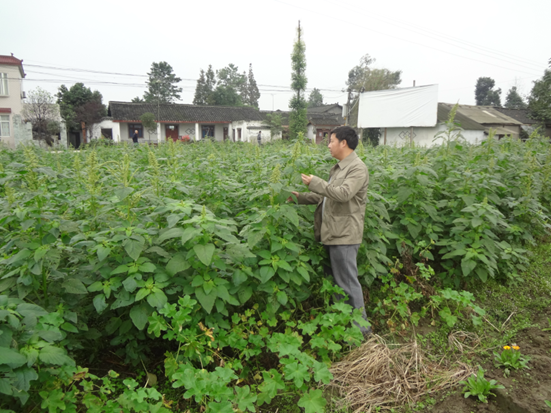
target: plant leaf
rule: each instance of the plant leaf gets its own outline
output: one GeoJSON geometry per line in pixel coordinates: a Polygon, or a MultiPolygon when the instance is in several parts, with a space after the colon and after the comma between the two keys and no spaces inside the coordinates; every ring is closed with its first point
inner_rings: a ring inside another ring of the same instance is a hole
{"type": "Polygon", "coordinates": [[[199,244],[195,245],[193,248],[197,256],[204,265],[209,266],[212,260],[213,255],[215,250],[215,248],[214,244],[210,243],[205,245],[199,244]]]}

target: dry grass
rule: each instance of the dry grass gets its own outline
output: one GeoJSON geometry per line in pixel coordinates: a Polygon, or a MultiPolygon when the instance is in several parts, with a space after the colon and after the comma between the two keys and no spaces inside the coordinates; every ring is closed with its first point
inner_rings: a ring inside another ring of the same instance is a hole
{"type": "Polygon", "coordinates": [[[424,396],[452,387],[469,376],[472,372],[470,367],[461,363],[457,363],[455,368],[447,368],[440,363],[435,363],[425,359],[416,341],[410,343],[389,345],[382,337],[375,335],[365,343],[340,362],[333,365],[331,371],[334,377],[331,383],[327,386],[327,390],[338,394],[338,400],[333,404],[336,410],[346,409],[355,413],[369,413],[378,407],[382,410],[387,410],[408,404],[412,405],[424,396]]]}

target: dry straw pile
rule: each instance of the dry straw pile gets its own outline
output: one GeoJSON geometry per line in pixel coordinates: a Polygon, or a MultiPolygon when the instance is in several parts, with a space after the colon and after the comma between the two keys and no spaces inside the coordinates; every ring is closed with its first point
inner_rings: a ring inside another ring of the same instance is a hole
{"type": "Polygon", "coordinates": [[[472,372],[469,366],[459,363],[453,368],[447,368],[440,363],[435,363],[425,359],[416,341],[405,344],[387,344],[382,337],[375,335],[342,361],[333,365],[331,369],[334,378],[327,388],[330,393],[338,395],[337,401],[333,403],[335,410],[347,409],[351,412],[358,413],[371,413],[377,406],[382,410],[386,410],[407,404],[412,405],[422,397],[452,387],[469,376],[472,372]]]}

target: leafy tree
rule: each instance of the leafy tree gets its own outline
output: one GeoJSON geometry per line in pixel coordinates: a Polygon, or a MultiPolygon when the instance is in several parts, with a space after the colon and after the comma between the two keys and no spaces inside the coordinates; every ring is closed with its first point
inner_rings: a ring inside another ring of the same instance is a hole
{"type": "Polygon", "coordinates": [[[243,100],[244,104],[255,107],[255,108],[259,108],[259,104],[258,101],[261,95],[252,70],[252,64],[250,64],[249,69],[247,81],[246,96],[243,100]]]}
{"type": "Polygon", "coordinates": [[[215,105],[240,106],[243,104],[242,95],[241,95],[244,87],[247,81],[247,76],[243,73],[239,73],[238,67],[231,63],[228,66],[216,71],[218,79],[217,85],[212,95],[211,104],[215,105]]]}
{"type": "MultiPolygon", "coordinates": [[[[87,137],[91,138],[93,133],[94,125],[100,122],[105,115],[105,106],[101,102],[101,100],[92,100],[87,102],[82,105],[75,108],[76,117],[79,122],[84,124],[87,133],[86,134],[87,137]]],[[[85,139],[83,143],[87,143],[85,139]]]]}
{"type": "Polygon", "coordinates": [[[61,85],[58,90],[57,97],[57,102],[60,106],[60,112],[62,117],[65,121],[68,130],[72,132],[79,132],[81,129],[81,124],[84,122],[86,126],[90,131],[94,123],[98,123],[106,114],[106,109],[102,102],[102,94],[98,91],[93,91],[89,88],[85,87],[83,83],[76,83],[69,90],[65,85],[61,85]]]}
{"type": "Polygon", "coordinates": [[[530,111],[533,118],[547,123],[551,122],[551,69],[546,69],[543,76],[540,80],[535,81],[528,100],[528,108],[530,111]]]}
{"type": "Polygon", "coordinates": [[[135,97],[130,101],[133,103],[145,103],[145,100],[139,97],[135,97]]]}
{"type": "Polygon", "coordinates": [[[492,78],[488,77],[480,77],[477,81],[475,88],[475,95],[476,105],[485,106],[494,106],[501,107],[501,103],[500,99],[501,95],[501,89],[494,90],[495,82],[492,78]]]}
{"type": "Polygon", "coordinates": [[[182,80],[173,73],[173,68],[166,62],[162,61],[158,63],[152,62],[151,70],[148,74],[149,78],[147,82],[148,90],[144,94],[144,99],[146,102],[163,103],[173,103],[176,99],[180,99],[180,94],[183,90],[176,85],[182,80]]]}
{"type": "Polygon", "coordinates": [[[311,92],[308,99],[308,107],[318,107],[323,105],[323,96],[319,89],[315,88],[311,91],[311,92]]]}
{"type": "Polygon", "coordinates": [[[246,105],[258,108],[258,101],[260,94],[252,70],[252,65],[249,66],[249,72],[248,77],[245,72],[240,73],[238,67],[231,63],[229,65],[216,71],[216,76],[210,64],[207,71],[201,70],[196,86],[195,94],[193,103],[199,105],[210,105],[239,106],[246,105]]]}
{"type": "Polygon", "coordinates": [[[506,97],[506,101],[504,105],[505,108],[514,109],[524,109],[528,106],[527,105],[523,99],[517,91],[517,87],[513,86],[508,92],[506,97]]]}
{"type": "Polygon", "coordinates": [[[201,69],[199,78],[197,82],[193,103],[196,105],[208,105],[212,99],[212,95],[216,84],[215,74],[212,69],[212,65],[208,65],[210,66],[206,72],[202,69],[201,69]]]}
{"type": "Polygon", "coordinates": [[[157,130],[157,124],[155,120],[155,116],[154,114],[150,112],[145,112],[140,118],[141,123],[148,133],[149,141],[151,141],[151,134],[156,134],[157,130]]]}
{"type": "Polygon", "coordinates": [[[31,122],[33,131],[33,138],[45,141],[50,147],[53,143],[52,135],[59,133],[60,126],[59,121],[60,117],[59,108],[55,103],[54,97],[48,92],[38,87],[36,89],[28,92],[26,100],[23,104],[22,115],[24,119],[31,122]]]}
{"type": "Polygon", "coordinates": [[[268,113],[267,112],[265,121],[263,123],[269,127],[272,139],[276,137],[282,130],[282,117],[280,113],[268,113]]]}
{"type": "Polygon", "coordinates": [[[230,86],[222,85],[218,85],[212,94],[209,99],[210,104],[214,105],[223,106],[241,106],[242,104],[241,96],[236,89],[230,86]]]}
{"type": "Polygon", "coordinates": [[[378,69],[369,67],[377,61],[368,54],[365,54],[360,60],[360,64],[350,70],[348,76],[347,84],[349,92],[355,92],[370,91],[392,89],[396,88],[401,82],[401,71],[392,71],[386,68],[378,69]]]}
{"type": "Polygon", "coordinates": [[[297,138],[299,133],[307,134],[307,102],[305,96],[305,91],[307,84],[307,78],[305,73],[306,67],[305,44],[302,38],[302,30],[299,23],[297,30],[297,39],[293,47],[293,51],[291,57],[292,64],[291,83],[291,87],[295,93],[291,99],[289,104],[291,111],[289,118],[289,132],[291,140],[297,138]]]}

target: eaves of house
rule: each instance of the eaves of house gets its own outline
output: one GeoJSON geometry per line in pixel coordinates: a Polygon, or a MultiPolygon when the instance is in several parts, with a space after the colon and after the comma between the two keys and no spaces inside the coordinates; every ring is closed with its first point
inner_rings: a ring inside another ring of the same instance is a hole
{"type": "Polygon", "coordinates": [[[157,121],[161,123],[230,123],[236,121],[260,121],[264,120],[263,114],[255,108],[245,107],[206,106],[183,104],[166,104],[144,103],[114,102],[109,102],[109,114],[112,118],[114,122],[140,122],[141,116],[145,113],[152,113],[157,121]]]}

